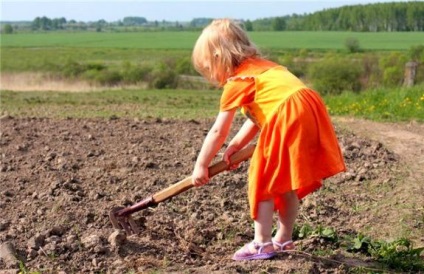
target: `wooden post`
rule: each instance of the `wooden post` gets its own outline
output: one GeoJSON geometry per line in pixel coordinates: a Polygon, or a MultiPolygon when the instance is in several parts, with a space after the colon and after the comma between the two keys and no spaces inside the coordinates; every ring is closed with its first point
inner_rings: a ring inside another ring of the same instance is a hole
{"type": "Polygon", "coordinates": [[[414,85],[417,72],[418,64],[418,62],[411,61],[411,62],[406,63],[405,68],[404,77],[404,81],[403,85],[407,87],[411,87],[414,85]]]}

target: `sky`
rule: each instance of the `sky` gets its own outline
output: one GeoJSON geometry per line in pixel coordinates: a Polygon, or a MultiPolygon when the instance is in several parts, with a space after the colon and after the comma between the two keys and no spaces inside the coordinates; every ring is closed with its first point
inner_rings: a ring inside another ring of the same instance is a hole
{"type": "Polygon", "coordinates": [[[169,0],[165,1],[141,0],[124,1],[78,0],[71,1],[67,0],[34,1],[22,0],[0,0],[1,4],[0,21],[31,21],[35,18],[45,16],[51,19],[64,17],[68,20],[85,21],[96,21],[103,19],[109,22],[119,21],[128,16],[135,16],[144,17],[149,21],[162,20],[183,22],[202,17],[213,18],[227,18],[251,20],[262,18],[298,14],[311,13],[320,10],[348,5],[365,4],[381,2],[408,2],[406,1],[384,0],[327,0],[323,1],[313,0],[284,0],[264,1],[256,0],[244,1],[240,0],[226,1],[222,0],[208,1],[197,1],[169,0]]]}

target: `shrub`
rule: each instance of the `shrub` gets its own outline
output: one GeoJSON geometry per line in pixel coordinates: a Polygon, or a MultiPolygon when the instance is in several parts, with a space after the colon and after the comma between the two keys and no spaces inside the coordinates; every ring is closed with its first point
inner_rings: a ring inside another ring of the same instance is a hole
{"type": "Polygon", "coordinates": [[[360,63],[357,62],[350,59],[345,59],[329,58],[312,64],[309,69],[308,77],[313,84],[314,88],[322,94],[339,94],[343,91],[358,91],[361,89],[360,78],[362,70],[360,63]]]}
{"type": "Polygon", "coordinates": [[[97,63],[88,63],[84,65],[83,65],[85,70],[95,70],[99,71],[107,69],[107,66],[103,64],[97,63]]]}
{"type": "Polygon", "coordinates": [[[158,65],[149,76],[149,87],[152,88],[163,89],[172,88],[176,88],[178,84],[178,76],[176,72],[174,71],[173,67],[168,64],[164,62],[158,65]]]}
{"type": "Polygon", "coordinates": [[[188,75],[197,75],[197,73],[194,68],[191,62],[191,59],[189,58],[180,58],[180,59],[176,61],[175,67],[175,71],[177,74],[188,75]]]}
{"type": "Polygon", "coordinates": [[[92,70],[87,70],[83,73],[82,78],[89,81],[90,83],[103,85],[106,86],[113,86],[118,84],[122,82],[122,76],[118,71],[108,70],[107,69],[103,70],[99,70],[91,69],[92,70]]]}
{"type": "Polygon", "coordinates": [[[363,72],[360,80],[362,88],[365,89],[374,88],[380,86],[382,77],[382,73],[379,67],[379,61],[378,56],[374,54],[368,53],[363,56],[362,59],[363,72]]]}
{"type": "Polygon", "coordinates": [[[382,80],[384,86],[389,87],[398,86],[402,85],[404,79],[404,75],[405,65],[407,61],[407,57],[400,53],[396,52],[392,52],[389,56],[386,56],[380,59],[380,63],[379,65],[382,72],[383,79],[382,80]]]}
{"type": "Polygon", "coordinates": [[[108,68],[104,65],[99,63],[89,63],[85,64],[76,62],[72,60],[68,60],[62,68],[61,72],[63,76],[70,78],[76,78],[84,74],[88,71],[101,71],[106,69],[108,68]]]}
{"type": "Polygon", "coordinates": [[[103,71],[99,71],[97,74],[96,78],[97,82],[101,84],[101,85],[112,86],[119,84],[122,80],[122,75],[117,71],[109,70],[105,70],[103,71]]]}
{"type": "Polygon", "coordinates": [[[384,86],[392,87],[393,86],[399,86],[402,84],[403,80],[403,73],[404,69],[403,69],[399,66],[395,67],[395,66],[391,67],[387,67],[383,72],[383,82],[384,86]]]}
{"type": "Polygon", "coordinates": [[[147,81],[148,80],[148,76],[152,69],[151,67],[138,65],[133,65],[133,64],[129,62],[124,62],[121,70],[122,80],[123,82],[129,84],[135,84],[141,82],[147,81]]]}
{"type": "Polygon", "coordinates": [[[411,60],[418,62],[422,62],[424,57],[424,45],[418,45],[416,46],[412,46],[409,50],[409,56],[411,60]]]}
{"type": "Polygon", "coordinates": [[[5,24],[3,28],[3,31],[1,31],[5,34],[12,34],[14,30],[13,29],[12,25],[8,24],[5,24]]]}
{"type": "Polygon", "coordinates": [[[358,39],[351,37],[350,37],[345,40],[345,45],[348,51],[348,52],[353,53],[360,52],[360,45],[358,39]]]}
{"type": "Polygon", "coordinates": [[[296,61],[292,54],[288,53],[278,60],[278,63],[280,63],[284,66],[288,68],[292,73],[298,77],[303,77],[306,73],[307,67],[307,63],[304,58],[300,59],[298,57],[296,61]]]}
{"type": "Polygon", "coordinates": [[[75,78],[79,76],[84,73],[86,69],[85,69],[83,65],[75,61],[69,60],[65,63],[65,64],[62,69],[62,75],[68,78],[75,78]]]}
{"type": "Polygon", "coordinates": [[[415,46],[412,46],[409,50],[409,58],[413,61],[418,62],[418,67],[415,81],[416,83],[420,83],[424,82],[424,45],[419,45],[415,46]]]}

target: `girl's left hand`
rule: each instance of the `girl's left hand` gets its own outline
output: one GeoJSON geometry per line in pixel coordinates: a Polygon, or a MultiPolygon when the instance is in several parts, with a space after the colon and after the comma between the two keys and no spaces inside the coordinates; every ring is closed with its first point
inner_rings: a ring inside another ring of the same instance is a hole
{"type": "Polygon", "coordinates": [[[224,152],[223,159],[229,166],[229,170],[233,170],[238,168],[240,164],[236,164],[230,165],[230,157],[239,150],[237,147],[233,146],[228,146],[224,152]]]}
{"type": "Polygon", "coordinates": [[[192,178],[192,184],[196,186],[197,187],[204,185],[209,182],[209,172],[207,167],[200,167],[196,166],[193,171],[192,178]]]}

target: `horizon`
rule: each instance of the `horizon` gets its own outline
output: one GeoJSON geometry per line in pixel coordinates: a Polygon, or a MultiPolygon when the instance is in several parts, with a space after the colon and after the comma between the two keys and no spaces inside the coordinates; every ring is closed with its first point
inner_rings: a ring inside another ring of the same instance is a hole
{"type": "Polygon", "coordinates": [[[44,1],[35,1],[7,0],[1,2],[0,22],[7,22],[31,21],[38,17],[59,18],[63,17],[67,20],[73,20],[87,22],[94,22],[100,20],[111,22],[119,21],[126,17],[143,17],[150,21],[169,21],[188,22],[195,18],[221,18],[225,17],[244,20],[252,20],[296,14],[303,15],[327,9],[353,5],[361,5],[394,2],[409,2],[411,1],[369,0],[346,0],[336,1],[332,0],[322,1],[311,0],[303,1],[282,0],[278,1],[236,1],[226,2],[222,0],[216,1],[183,1],[179,0],[157,1],[121,1],[117,2],[95,0],[77,1],[58,0],[44,1]]]}

